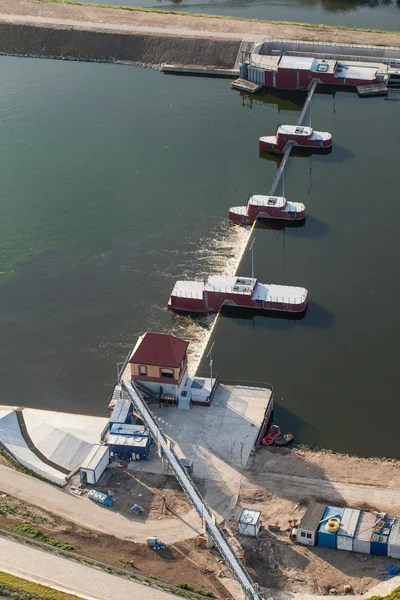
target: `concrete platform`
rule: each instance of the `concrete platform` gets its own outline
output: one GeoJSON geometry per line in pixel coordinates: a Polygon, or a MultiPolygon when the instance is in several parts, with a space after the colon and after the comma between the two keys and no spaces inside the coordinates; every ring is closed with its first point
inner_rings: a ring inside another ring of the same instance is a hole
{"type": "Polygon", "coordinates": [[[94,444],[100,441],[102,433],[108,422],[107,418],[102,418],[26,408],[22,410],[23,417],[29,438],[25,439],[18,420],[16,408],[12,407],[0,406],[0,443],[18,462],[37,474],[59,485],[66,485],[66,473],[77,468],[86,457],[94,444]],[[47,458],[52,464],[44,463],[47,458]],[[35,452],[35,447],[39,452],[39,457],[35,452]],[[60,472],[56,467],[61,466],[60,472]]]}
{"type": "MultiPolygon", "coordinates": [[[[240,483],[251,452],[256,442],[267,408],[272,408],[272,390],[265,388],[245,387],[220,385],[210,407],[194,406],[191,410],[183,411],[173,407],[150,405],[152,411],[156,417],[163,432],[173,440],[175,453],[181,458],[185,457],[193,461],[193,477],[207,481],[205,500],[216,512],[220,518],[224,518],[236,504],[240,483]]],[[[159,473],[165,468],[153,447],[149,462],[130,463],[129,468],[133,470],[159,473]]]]}
{"type": "Polygon", "coordinates": [[[22,435],[17,417],[16,408],[10,407],[0,406],[0,444],[17,462],[39,475],[58,485],[65,485],[66,481],[65,474],[51,467],[38,458],[29,448],[22,435]]]}
{"type": "Polygon", "coordinates": [[[161,66],[161,71],[165,73],[197,76],[220,77],[230,77],[239,75],[239,70],[235,69],[217,68],[187,65],[173,65],[165,64],[161,66]]]}

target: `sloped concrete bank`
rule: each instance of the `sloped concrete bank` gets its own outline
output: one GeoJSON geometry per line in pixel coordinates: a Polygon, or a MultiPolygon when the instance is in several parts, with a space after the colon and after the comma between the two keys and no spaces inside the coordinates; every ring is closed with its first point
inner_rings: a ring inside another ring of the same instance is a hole
{"type": "Polygon", "coordinates": [[[241,41],[201,37],[195,38],[181,36],[129,33],[101,32],[81,29],[6,23],[0,24],[0,53],[4,55],[24,56],[95,62],[120,63],[154,66],[165,63],[222,69],[232,69],[235,64],[241,41]]]}

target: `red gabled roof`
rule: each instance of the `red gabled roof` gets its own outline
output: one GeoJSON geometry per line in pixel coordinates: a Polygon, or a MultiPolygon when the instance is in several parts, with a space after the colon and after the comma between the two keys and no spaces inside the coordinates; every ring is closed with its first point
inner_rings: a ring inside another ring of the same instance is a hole
{"type": "Polygon", "coordinates": [[[129,362],[138,364],[160,366],[175,368],[179,367],[182,360],[185,355],[189,343],[179,338],[168,334],[154,333],[147,332],[138,342],[132,353],[129,362]]]}

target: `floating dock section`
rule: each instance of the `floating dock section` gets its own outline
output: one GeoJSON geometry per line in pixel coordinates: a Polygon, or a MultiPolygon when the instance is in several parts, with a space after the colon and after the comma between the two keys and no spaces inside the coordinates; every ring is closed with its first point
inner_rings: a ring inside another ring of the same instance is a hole
{"type": "Polygon", "coordinates": [[[254,46],[251,51],[242,53],[241,76],[252,82],[271,88],[291,90],[307,90],[311,80],[326,85],[343,86],[352,87],[377,84],[390,84],[399,80],[400,66],[400,48],[388,48],[316,42],[304,42],[292,40],[267,40],[254,46]]]}
{"type": "Polygon", "coordinates": [[[307,305],[308,293],[306,289],[301,287],[259,283],[256,278],[247,278],[232,276],[211,276],[203,281],[180,281],[176,282],[168,303],[169,308],[178,311],[198,313],[217,313],[225,306],[232,306],[240,308],[247,308],[294,313],[300,313],[304,311],[307,305]]]}

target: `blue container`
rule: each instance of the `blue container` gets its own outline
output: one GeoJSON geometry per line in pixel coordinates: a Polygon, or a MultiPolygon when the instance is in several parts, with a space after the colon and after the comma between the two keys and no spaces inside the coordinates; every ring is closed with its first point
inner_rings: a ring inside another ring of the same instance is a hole
{"type": "Polygon", "coordinates": [[[370,547],[370,551],[371,555],[388,556],[388,544],[389,536],[380,535],[376,534],[372,534],[371,538],[370,547]]]}
{"type": "Polygon", "coordinates": [[[343,512],[343,508],[335,507],[327,507],[325,511],[318,530],[318,546],[329,548],[336,548],[336,533],[328,532],[326,529],[326,525],[329,519],[333,517],[342,518],[343,512]]]}
{"type": "Polygon", "coordinates": [[[389,539],[394,519],[395,518],[384,515],[377,515],[377,517],[373,532],[371,536],[370,545],[370,551],[371,555],[388,556],[389,539]]]}

